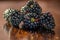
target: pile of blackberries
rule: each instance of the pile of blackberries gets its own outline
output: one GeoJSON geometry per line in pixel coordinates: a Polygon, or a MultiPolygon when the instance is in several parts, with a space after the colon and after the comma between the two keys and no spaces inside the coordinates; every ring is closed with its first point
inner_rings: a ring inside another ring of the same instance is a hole
{"type": "Polygon", "coordinates": [[[21,8],[21,11],[16,10],[12,9],[11,8],[6,10],[4,13],[4,17],[7,21],[11,22],[10,23],[13,27],[25,30],[29,31],[27,30],[32,31],[36,31],[40,29],[41,31],[42,28],[49,29],[54,29],[55,24],[54,19],[51,13],[50,12],[42,13],[42,9],[37,2],[36,2],[32,0],[30,0],[30,2],[29,0],[25,6],[21,8]],[[19,23],[20,25],[22,20],[24,24],[23,24],[21,28],[19,28],[19,23]]]}

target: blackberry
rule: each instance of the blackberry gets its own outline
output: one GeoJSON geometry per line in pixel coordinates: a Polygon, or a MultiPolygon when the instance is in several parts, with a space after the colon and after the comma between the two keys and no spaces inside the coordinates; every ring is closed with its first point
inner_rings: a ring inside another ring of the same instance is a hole
{"type": "Polygon", "coordinates": [[[40,18],[41,23],[43,24],[46,29],[54,29],[55,23],[54,24],[54,19],[51,13],[49,12],[45,13],[44,12],[40,18]]]}
{"type": "Polygon", "coordinates": [[[24,16],[24,24],[23,29],[27,30],[26,29],[33,31],[33,30],[36,31],[40,26],[40,18],[39,20],[40,16],[34,13],[29,13],[25,15],[24,16]]]}
{"type": "Polygon", "coordinates": [[[30,0],[30,2],[29,0],[25,6],[21,8],[21,12],[28,13],[35,13],[40,14],[42,12],[42,8],[40,7],[38,3],[32,0],[30,0]]]}
{"type": "Polygon", "coordinates": [[[17,12],[14,13],[16,14],[12,14],[10,20],[11,24],[15,27],[18,27],[20,22],[23,20],[23,15],[21,15],[17,12]]]}
{"type": "Polygon", "coordinates": [[[16,10],[9,8],[11,9],[7,9],[4,14],[4,18],[8,21],[9,21],[12,26],[18,28],[19,24],[23,19],[23,15],[21,14],[19,14],[21,13],[16,10]]]}

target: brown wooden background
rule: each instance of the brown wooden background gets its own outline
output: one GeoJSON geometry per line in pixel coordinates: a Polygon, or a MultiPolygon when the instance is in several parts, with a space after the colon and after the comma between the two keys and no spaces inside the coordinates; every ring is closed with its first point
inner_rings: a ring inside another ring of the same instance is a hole
{"type": "MultiPolygon", "coordinates": [[[[60,36],[60,1],[58,0],[59,1],[55,0],[57,1],[53,0],[36,0],[42,8],[43,12],[50,11],[54,17],[56,25],[55,28],[55,33],[57,34],[55,34],[58,38],[58,40],[60,40],[59,38],[60,36]]],[[[9,40],[9,38],[8,33],[7,35],[5,31],[4,33],[4,30],[2,28],[5,22],[4,18],[3,17],[3,13],[5,9],[10,8],[19,9],[23,6],[24,6],[27,1],[28,0],[22,0],[24,1],[21,0],[19,1],[0,1],[0,40],[9,40]]]]}

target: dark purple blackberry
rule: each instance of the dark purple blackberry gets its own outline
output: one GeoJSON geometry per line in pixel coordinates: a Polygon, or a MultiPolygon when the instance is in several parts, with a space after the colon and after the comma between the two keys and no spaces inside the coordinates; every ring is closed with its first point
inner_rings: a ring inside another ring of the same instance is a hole
{"type": "Polygon", "coordinates": [[[34,13],[29,13],[25,15],[24,16],[24,24],[23,29],[32,31],[35,30],[33,31],[39,30],[37,29],[41,26],[40,23],[40,18],[39,20],[40,16],[34,13]]]}
{"type": "Polygon", "coordinates": [[[10,17],[11,17],[10,20],[11,24],[15,27],[18,27],[20,22],[23,20],[23,15],[21,15],[17,10],[14,15],[13,13],[10,17]]]}
{"type": "Polygon", "coordinates": [[[26,5],[23,7],[22,7],[21,11],[25,13],[33,13],[40,14],[42,12],[42,8],[40,7],[38,3],[32,0],[28,1],[26,5]]]}
{"type": "Polygon", "coordinates": [[[53,15],[49,13],[51,12],[46,12],[48,13],[43,13],[40,18],[41,23],[43,24],[46,29],[54,29],[55,25],[53,16],[51,16],[53,15]]]}

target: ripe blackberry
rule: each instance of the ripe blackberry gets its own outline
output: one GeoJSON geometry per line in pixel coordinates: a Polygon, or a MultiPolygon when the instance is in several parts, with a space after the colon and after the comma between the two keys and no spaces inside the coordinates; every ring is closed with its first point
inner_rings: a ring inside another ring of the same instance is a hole
{"type": "Polygon", "coordinates": [[[37,29],[41,26],[40,23],[40,18],[39,20],[40,16],[34,13],[29,13],[25,15],[24,18],[24,24],[23,29],[27,30],[25,29],[33,31],[34,29],[34,31],[39,30],[37,29]]]}
{"type": "Polygon", "coordinates": [[[4,14],[4,18],[8,21],[9,21],[12,26],[18,28],[19,24],[22,20],[23,19],[23,15],[21,14],[19,14],[21,13],[16,10],[9,8],[11,9],[7,9],[4,14]]]}
{"type": "Polygon", "coordinates": [[[42,12],[42,8],[40,7],[38,3],[32,0],[30,0],[30,2],[29,0],[25,6],[21,8],[21,12],[28,13],[35,13],[40,14],[42,12]]]}
{"type": "Polygon", "coordinates": [[[54,29],[55,23],[54,24],[54,19],[51,13],[49,12],[45,13],[43,13],[40,18],[41,23],[43,24],[46,29],[54,29]]]}

